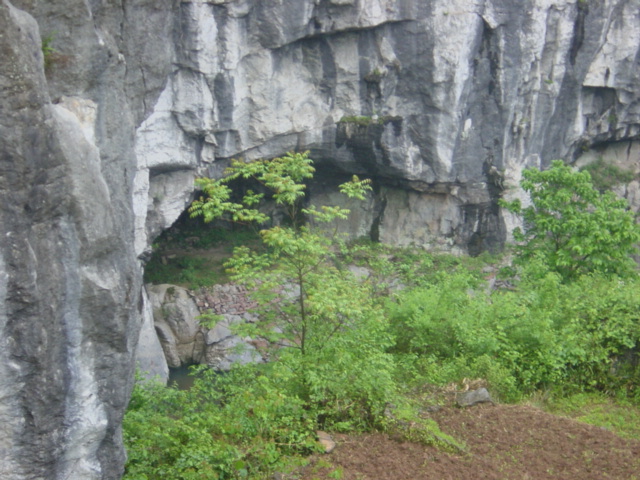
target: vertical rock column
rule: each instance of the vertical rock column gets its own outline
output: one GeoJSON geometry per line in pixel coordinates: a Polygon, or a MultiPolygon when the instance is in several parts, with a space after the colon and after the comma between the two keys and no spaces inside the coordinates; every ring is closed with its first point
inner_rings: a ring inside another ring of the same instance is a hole
{"type": "Polygon", "coordinates": [[[107,182],[103,176],[99,151],[72,111],[50,102],[44,74],[40,35],[34,18],[3,0],[0,4],[0,209],[0,410],[0,478],[5,480],[30,479],[116,479],[121,477],[124,461],[120,425],[131,387],[134,351],[139,325],[140,268],[133,251],[133,231],[114,211],[107,182]]]}

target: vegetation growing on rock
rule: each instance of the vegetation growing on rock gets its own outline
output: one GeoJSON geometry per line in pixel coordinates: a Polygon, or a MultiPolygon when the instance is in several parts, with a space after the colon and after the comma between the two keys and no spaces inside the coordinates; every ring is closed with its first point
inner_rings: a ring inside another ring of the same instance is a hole
{"type": "Polygon", "coordinates": [[[594,187],[603,193],[610,190],[614,187],[621,184],[626,184],[637,178],[632,171],[620,168],[609,162],[607,162],[600,156],[596,161],[583,167],[582,170],[589,172],[594,187]]]}

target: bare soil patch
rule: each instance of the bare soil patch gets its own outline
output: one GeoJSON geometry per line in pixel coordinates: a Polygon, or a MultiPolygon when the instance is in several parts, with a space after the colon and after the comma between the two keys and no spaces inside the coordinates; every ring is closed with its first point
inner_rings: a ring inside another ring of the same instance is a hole
{"type": "Polygon", "coordinates": [[[622,439],[610,431],[546,413],[534,407],[523,405],[479,405],[466,409],[447,407],[431,414],[443,431],[466,443],[468,451],[464,454],[455,454],[413,443],[395,440],[384,434],[350,435],[336,435],[337,447],[331,454],[316,456],[303,471],[300,479],[387,480],[464,480],[468,479],[501,480],[511,479],[528,480],[565,479],[569,480],[640,479],[640,441],[622,439]]]}

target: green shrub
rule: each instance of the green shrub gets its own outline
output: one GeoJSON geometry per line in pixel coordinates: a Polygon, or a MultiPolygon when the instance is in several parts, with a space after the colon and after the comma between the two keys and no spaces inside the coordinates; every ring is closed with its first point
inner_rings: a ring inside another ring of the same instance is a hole
{"type": "MultiPolygon", "coordinates": [[[[348,270],[337,267],[335,252],[338,246],[335,232],[324,230],[316,225],[348,218],[349,210],[336,206],[304,207],[305,183],[315,171],[306,153],[290,153],[280,158],[247,162],[234,161],[222,179],[197,179],[205,195],[193,202],[189,210],[193,217],[202,217],[206,222],[225,217],[236,222],[265,224],[269,218],[257,207],[266,196],[281,207],[289,220],[287,224],[264,229],[260,233],[265,248],[258,251],[243,247],[237,248],[226,265],[234,281],[247,286],[258,306],[259,322],[237,326],[237,334],[264,339],[273,347],[269,353],[277,365],[286,367],[293,374],[281,388],[301,400],[322,427],[348,424],[350,428],[371,426],[382,413],[385,402],[395,394],[393,358],[385,350],[390,343],[386,322],[371,293],[370,286],[360,282],[348,270]],[[260,194],[247,189],[239,202],[233,201],[235,180],[252,179],[266,190],[260,194]],[[305,225],[304,218],[314,218],[314,225],[305,225]]],[[[341,192],[350,198],[362,199],[371,188],[369,180],[361,180],[354,176],[352,180],[340,185],[341,192]]]]}
{"type": "Polygon", "coordinates": [[[124,479],[131,480],[159,480],[169,478],[179,480],[189,480],[197,478],[238,478],[234,463],[242,458],[242,452],[233,445],[218,441],[211,432],[216,431],[221,416],[213,405],[202,405],[197,397],[189,392],[164,387],[163,385],[150,383],[138,383],[135,388],[123,424],[124,439],[128,457],[124,479]],[[203,408],[207,410],[206,414],[198,414],[203,408]]]}
{"type": "Polygon", "coordinates": [[[396,301],[389,301],[387,309],[396,339],[393,351],[403,355],[418,355],[415,365],[421,368],[423,378],[431,376],[434,383],[451,382],[463,377],[486,377],[504,399],[512,400],[535,390],[561,384],[579,390],[622,391],[634,396],[640,373],[634,361],[635,350],[640,343],[638,281],[597,275],[581,277],[571,284],[563,284],[559,275],[549,272],[544,276],[535,268],[535,273],[523,280],[516,291],[496,291],[491,294],[471,289],[469,276],[458,274],[443,277],[442,283],[401,293],[396,301]]]}
{"type": "Polygon", "coordinates": [[[640,371],[637,367],[637,349],[640,345],[640,298],[637,293],[640,281],[625,279],[611,279],[600,276],[588,276],[582,278],[574,284],[563,288],[563,292],[568,300],[563,302],[561,314],[565,321],[564,331],[567,337],[575,340],[575,348],[565,354],[569,367],[567,374],[572,384],[586,390],[595,389],[612,393],[625,392],[636,395],[639,390],[640,371]]]}
{"type": "Polygon", "coordinates": [[[124,479],[173,480],[210,479],[269,478],[277,471],[284,472],[297,463],[296,455],[310,453],[316,449],[313,421],[296,397],[289,396],[279,385],[284,371],[274,372],[266,377],[257,366],[239,367],[226,375],[217,375],[209,369],[201,371],[190,390],[183,391],[148,382],[140,382],[136,384],[123,426],[128,458],[124,479]]]}
{"type": "Polygon", "coordinates": [[[57,52],[52,46],[56,33],[55,31],[42,38],[41,43],[41,49],[43,54],[45,71],[49,71],[53,63],[54,56],[57,52]]]}
{"type": "Polygon", "coordinates": [[[515,213],[522,214],[525,226],[525,232],[516,229],[513,236],[522,243],[518,248],[520,264],[534,260],[541,262],[549,269],[560,274],[566,282],[583,275],[594,272],[615,276],[637,276],[637,266],[630,255],[636,251],[636,245],[640,240],[640,229],[626,201],[618,198],[611,192],[601,193],[593,186],[589,172],[577,172],[559,160],[555,160],[549,170],[526,169],[523,174],[522,188],[530,194],[532,205],[523,209],[520,201],[502,202],[503,206],[515,213]]]}
{"type": "MultiPolygon", "coordinates": [[[[289,223],[261,231],[262,249],[239,247],[226,265],[233,280],[248,286],[258,304],[259,322],[236,325],[236,333],[264,341],[269,363],[239,366],[222,376],[203,368],[190,391],[183,392],[150,384],[137,384],[123,425],[129,457],[125,479],[271,478],[316,449],[315,430],[351,431],[379,428],[403,434],[405,438],[459,450],[464,447],[442,434],[434,423],[420,419],[418,400],[405,393],[428,384],[444,385],[466,378],[485,378],[497,400],[516,401],[537,390],[596,391],[640,399],[640,373],[636,355],[639,347],[640,283],[628,265],[628,242],[637,233],[621,203],[593,192],[587,173],[578,176],[555,163],[549,175],[525,174],[535,202],[531,210],[523,210],[530,227],[523,237],[519,268],[512,271],[513,288],[490,291],[484,283],[483,266],[492,259],[471,259],[431,254],[414,249],[395,249],[366,242],[347,243],[316,225],[349,215],[347,210],[334,206],[304,208],[305,183],[314,172],[307,154],[290,154],[274,161],[235,162],[222,180],[199,179],[204,195],[192,205],[191,213],[209,220],[224,217],[235,221],[264,223],[268,220],[257,205],[268,196],[288,212],[289,223]],[[247,191],[238,204],[232,200],[235,180],[251,178],[266,186],[264,194],[247,191]],[[368,279],[358,279],[344,266],[347,262],[365,266],[372,272],[368,279]],[[383,300],[395,280],[409,287],[383,300]],[[393,418],[384,413],[392,402],[397,407],[393,418]],[[614,240],[619,241],[622,255],[613,254],[614,240]],[[579,241],[585,228],[595,236],[579,241]],[[304,223],[308,216],[316,218],[315,227],[304,223]],[[604,235],[602,249],[595,244],[604,235]],[[600,225],[603,215],[612,217],[600,225]]],[[[208,265],[193,255],[174,258],[177,273],[184,282],[196,282],[208,265]]],[[[356,178],[341,187],[344,194],[361,198],[371,186],[356,178]]]]}

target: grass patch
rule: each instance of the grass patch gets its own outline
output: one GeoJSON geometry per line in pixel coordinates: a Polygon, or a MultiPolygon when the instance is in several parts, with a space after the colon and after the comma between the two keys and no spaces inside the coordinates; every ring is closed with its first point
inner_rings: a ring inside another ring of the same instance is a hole
{"type": "Polygon", "coordinates": [[[211,224],[206,224],[198,219],[180,219],[175,225],[161,234],[154,244],[154,251],[150,261],[146,264],[144,277],[145,283],[161,284],[166,283],[178,285],[191,289],[225,283],[230,280],[223,265],[231,256],[235,247],[243,245],[254,245],[260,242],[258,233],[254,229],[240,228],[230,229],[211,224]]]}
{"type": "Polygon", "coordinates": [[[154,254],[145,269],[145,283],[161,284],[168,283],[192,289],[226,283],[230,281],[223,265],[229,255],[223,252],[217,253],[206,252],[201,254],[192,253],[163,255],[159,253],[154,254]]]}
{"type": "Polygon", "coordinates": [[[165,231],[159,236],[154,245],[154,250],[193,249],[206,249],[223,246],[227,247],[230,254],[234,247],[250,244],[259,241],[259,236],[256,229],[235,226],[235,228],[225,228],[214,223],[205,224],[201,219],[191,219],[187,217],[179,220],[170,228],[165,231]]]}
{"type": "Polygon", "coordinates": [[[443,273],[467,272],[479,281],[486,275],[485,267],[493,267],[503,262],[503,255],[492,255],[486,252],[476,257],[460,256],[444,253],[433,253],[417,247],[396,247],[374,242],[367,239],[360,239],[342,246],[342,261],[346,264],[352,264],[369,268],[383,281],[388,282],[390,278],[395,278],[408,287],[431,285],[440,281],[443,273]]]}
{"type": "Polygon", "coordinates": [[[620,400],[597,393],[577,393],[566,397],[549,399],[541,403],[541,407],[553,414],[566,416],[585,423],[604,428],[613,432],[623,438],[640,440],[640,405],[629,400],[620,400]]]}

